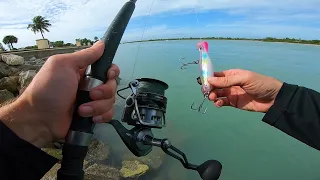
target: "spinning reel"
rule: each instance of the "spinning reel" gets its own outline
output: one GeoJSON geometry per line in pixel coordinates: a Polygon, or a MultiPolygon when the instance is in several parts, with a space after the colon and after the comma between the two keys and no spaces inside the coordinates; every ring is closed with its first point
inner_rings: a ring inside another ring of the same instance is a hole
{"type": "Polygon", "coordinates": [[[152,132],[152,128],[160,129],[166,126],[166,118],[165,118],[167,103],[167,99],[165,96],[165,90],[169,89],[166,83],[156,79],[144,78],[137,79],[129,83],[128,87],[118,90],[117,94],[125,100],[125,106],[121,120],[123,122],[134,127],[130,130],[126,129],[118,120],[112,120],[108,123],[112,125],[115,129],[128,149],[136,156],[139,157],[149,154],[152,150],[153,146],[159,147],[168,155],[180,161],[185,168],[197,171],[203,180],[217,180],[221,174],[222,166],[220,162],[215,160],[209,160],[200,165],[196,165],[189,163],[185,154],[177,148],[172,145],[168,139],[161,139],[155,138],[152,132]],[[132,94],[125,98],[118,93],[126,89],[131,89],[132,94]]]}

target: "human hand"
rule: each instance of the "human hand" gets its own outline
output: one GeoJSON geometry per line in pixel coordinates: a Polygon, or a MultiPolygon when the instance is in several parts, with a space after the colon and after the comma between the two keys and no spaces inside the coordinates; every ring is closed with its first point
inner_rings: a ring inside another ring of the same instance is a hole
{"type": "MultiPolygon", "coordinates": [[[[44,145],[52,141],[64,138],[67,133],[72,120],[73,112],[73,108],[75,101],[80,80],[84,75],[85,70],[87,66],[93,63],[100,58],[104,50],[104,45],[100,40],[91,47],[74,53],[54,55],[49,58],[20,97],[7,110],[9,111],[15,111],[14,120],[6,115],[6,125],[17,133],[21,137],[39,147],[44,145]]],[[[98,86],[90,91],[90,96],[93,101],[80,106],[78,112],[80,116],[87,117],[94,117],[93,120],[98,123],[106,122],[112,119],[114,112],[113,105],[115,101],[115,94],[117,85],[115,78],[119,75],[120,71],[116,65],[112,65],[108,72],[108,81],[104,84],[98,86]]]]}
{"type": "Polygon", "coordinates": [[[214,75],[216,77],[211,77],[207,80],[213,87],[214,90],[209,94],[209,99],[213,101],[216,107],[229,106],[244,110],[250,111],[261,112],[267,112],[274,103],[276,97],[283,84],[283,83],[278,80],[274,78],[262,75],[251,71],[239,69],[231,69],[225,71],[219,72],[215,72],[214,75]]]}

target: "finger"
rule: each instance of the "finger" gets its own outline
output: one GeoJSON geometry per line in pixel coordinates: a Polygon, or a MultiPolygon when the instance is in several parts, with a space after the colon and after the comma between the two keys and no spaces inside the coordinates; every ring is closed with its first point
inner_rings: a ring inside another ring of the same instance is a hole
{"type": "Polygon", "coordinates": [[[73,65],[79,70],[80,69],[86,68],[88,66],[92,64],[96,61],[102,56],[104,49],[104,43],[101,41],[97,41],[94,45],[89,48],[84,49],[73,53],[66,54],[62,54],[61,57],[63,57],[62,60],[63,58],[65,62],[69,62],[73,65]]]}
{"type": "Polygon", "coordinates": [[[226,97],[230,95],[230,91],[229,88],[227,89],[218,89],[211,91],[209,95],[209,99],[212,101],[215,101],[217,98],[226,97]]]}
{"type": "Polygon", "coordinates": [[[230,100],[229,102],[228,98],[221,98],[219,99],[214,103],[216,107],[220,108],[221,107],[226,106],[230,106],[230,100]]]}
{"type": "Polygon", "coordinates": [[[94,122],[97,123],[105,123],[110,121],[110,119],[111,121],[114,115],[114,108],[113,108],[111,109],[107,112],[102,115],[95,116],[93,119],[94,122]]]}
{"type": "Polygon", "coordinates": [[[108,71],[107,74],[107,78],[109,79],[113,79],[119,76],[120,74],[120,70],[118,66],[114,64],[112,64],[112,65],[108,71]]]}
{"type": "Polygon", "coordinates": [[[88,103],[82,104],[79,108],[78,112],[80,116],[85,117],[91,117],[101,115],[107,112],[111,109],[113,108],[114,102],[114,97],[110,99],[108,99],[93,101],[88,103]]]}
{"type": "Polygon", "coordinates": [[[232,75],[224,77],[209,77],[207,82],[216,88],[227,88],[233,86],[241,86],[245,84],[247,78],[245,77],[247,76],[242,76],[238,74],[234,75],[232,75]]]}
{"type": "Polygon", "coordinates": [[[110,79],[112,80],[108,80],[105,84],[102,84],[90,90],[90,97],[92,100],[96,100],[109,99],[115,96],[116,91],[117,87],[117,83],[115,79],[110,79]]]}
{"type": "Polygon", "coordinates": [[[227,69],[229,70],[225,70],[220,72],[214,72],[214,76],[217,77],[223,77],[227,76],[234,75],[241,73],[242,73],[245,71],[241,69],[227,69]]]}

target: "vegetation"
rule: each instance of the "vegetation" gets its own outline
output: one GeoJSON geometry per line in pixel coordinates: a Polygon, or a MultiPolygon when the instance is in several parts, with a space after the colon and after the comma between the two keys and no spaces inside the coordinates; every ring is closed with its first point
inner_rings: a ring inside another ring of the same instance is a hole
{"type": "Polygon", "coordinates": [[[9,49],[11,50],[15,49],[12,44],[15,43],[19,42],[18,41],[18,38],[12,35],[8,35],[3,38],[3,43],[7,45],[8,45],[9,49]]]}
{"type": "Polygon", "coordinates": [[[51,25],[48,20],[41,16],[35,16],[32,21],[33,21],[33,24],[29,24],[27,28],[32,30],[35,34],[38,32],[40,32],[42,36],[43,40],[44,38],[43,34],[45,31],[49,32],[48,27],[51,26],[51,25]]]}
{"type": "Polygon", "coordinates": [[[100,39],[99,38],[95,36],[94,39],[95,43],[96,42],[100,39]]]}
{"type": "Polygon", "coordinates": [[[81,43],[81,45],[85,45],[85,47],[88,43],[92,44],[95,42],[89,39],[85,38],[83,39],[79,38],[75,40],[81,43]]]}
{"type": "MultiPolygon", "coordinates": [[[[294,43],[307,44],[320,45],[320,40],[306,40],[290,38],[286,38],[278,39],[280,38],[267,37],[262,39],[246,38],[240,38],[222,37],[205,37],[200,39],[213,40],[246,40],[253,41],[272,42],[279,42],[294,43]]],[[[129,43],[142,42],[160,41],[179,40],[198,40],[201,38],[197,37],[190,37],[188,38],[176,38],[158,39],[153,39],[140,41],[136,41],[124,42],[123,44],[129,43]]]]}
{"type": "Polygon", "coordinates": [[[27,46],[23,48],[25,49],[38,49],[38,46],[36,45],[32,46],[27,46]]]}

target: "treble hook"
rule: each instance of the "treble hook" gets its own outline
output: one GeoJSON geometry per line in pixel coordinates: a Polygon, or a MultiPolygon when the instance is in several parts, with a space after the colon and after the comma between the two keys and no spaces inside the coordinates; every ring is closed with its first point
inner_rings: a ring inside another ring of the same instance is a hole
{"type": "MultiPolygon", "coordinates": [[[[183,67],[193,64],[199,64],[199,60],[197,60],[187,63],[182,63],[181,69],[183,69],[181,70],[188,69],[183,67]]],[[[181,61],[183,59],[185,59],[185,57],[181,58],[178,60],[181,61]]]]}
{"type": "MultiPolygon", "coordinates": [[[[207,93],[206,95],[205,93],[204,98],[202,102],[198,108],[194,108],[193,105],[195,104],[194,101],[192,105],[191,106],[192,111],[193,110],[197,110],[199,113],[200,111],[201,110],[205,100],[207,99],[209,95],[207,93]]],[[[204,114],[207,112],[208,107],[206,107],[205,111],[201,113],[204,114]]]]}

